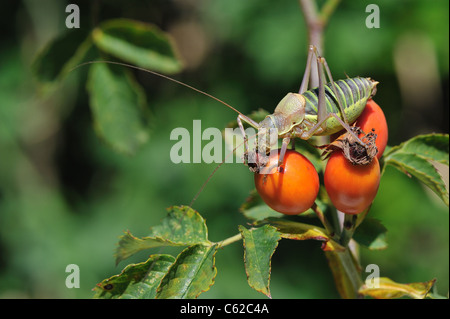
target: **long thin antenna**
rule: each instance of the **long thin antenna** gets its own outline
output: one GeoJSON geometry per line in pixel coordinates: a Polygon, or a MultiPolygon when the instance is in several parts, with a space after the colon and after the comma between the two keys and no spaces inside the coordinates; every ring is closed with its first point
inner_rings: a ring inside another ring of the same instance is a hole
{"type": "Polygon", "coordinates": [[[210,94],[191,86],[187,84],[170,77],[157,72],[129,64],[120,62],[110,61],[89,61],[80,64],[73,68],[68,72],[71,72],[80,67],[91,64],[100,63],[104,63],[123,66],[127,67],[148,73],[158,76],[178,84],[193,90],[210,98],[228,107],[240,115],[245,116],[245,115],[227,103],[217,98],[210,94]]]}
{"type": "MultiPolygon", "coordinates": [[[[217,165],[211,174],[210,174],[192,200],[189,206],[190,207],[192,208],[193,205],[206,186],[209,182],[218,169],[223,165],[228,157],[234,153],[237,148],[241,146],[241,145],[245,143],[243,142],[238,145],[230,152],[226,155],[222,162],[217,165]]],[[[259,134],[253,134],[255,135],[252,135],[248,138],[252,138],[259,134]]]]}
{"type": "Polygon", "coordinates": [[[211,179],[218,169],[223,165],[225,161],[222,161],[213,171],[208,177],[191,201],[189,205],[189,207],[193,208],[192,207],[195,202],[204,189],[211,179]]]}
{"type": "MultiPolygon", "coordinates": [[[[83,66],[91,64],[100,63],[104,63],[122,66],[127,67],[155,75],[173,82],[182,86],[186,87],[206,96],[226,106],[242,116],[246,118],[246,116],[233,107],[227,103],[217,98],[210,94],[175,79],[160,73],[153,71],[140,67],[133,65],[125,63],[112,61],[89,61],[80,64],[71,69],[69,72],[71,72],[83,66]]],[[[214,170],[203,184],[192,200],[189,206],[191,207],[195,202],[208,183],[216,172],[225,162],[228,157],[233,154],[235,150],[244,143],[241,143],[233,149],[225,158],[214,170]]],[[[257,134],[253,135],[256,136],[257,134]]]]}

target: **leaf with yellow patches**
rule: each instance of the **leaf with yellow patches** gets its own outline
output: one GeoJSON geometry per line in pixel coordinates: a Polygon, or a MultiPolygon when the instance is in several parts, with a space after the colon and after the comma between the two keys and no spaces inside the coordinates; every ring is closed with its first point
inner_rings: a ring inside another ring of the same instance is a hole
{"type": "Polygon", "coordinates": [[[378,281],[374,281],[370,284],[374,286],[374,287],[369,286],[366,282],[359,290],[360,294],[378,299],[391,299],[400,298],[404,296],[408,296],[415,299],[424,299],[430,291],[434,284],[436,279],[431,280],[426,282],[420,282],[407,284],[403,284],[397,283],[386,277],[380,277],[378,281]]]}
{"type": "Polygon", "coordinates": [[[279,220],[271,219],[270,223],[277,228],[283,238],[295,240],[315,240],[323,242],[322,245],[322,249],[325,251],[342,251],[346,249],[338,243],[332,239],[327,235],[326,230],[320,227],[308,224],[287,220],[279,220]]]}
{"type": "Polygon", "coordinates": [[[205,221],[198,212],[187,206],[173,206],[168,209],[168,215],[163,219],[161,224],[151,228],[148,236],[140,238],[135,237],[129,231],[122,236],[120,240],[115,254],[117,263],[142,250],[162,246],[187,246],[199,244],[210,245],[208,238],[208,233],[205,221]]]}
{"type": "Polygon", "coordinates": [[[247,280],[251,288],[264,294],[269,297],[271,297],[269,288],[271,268],[271,258],[281,238],[280,234],[275,227],[268,225],[257,228],[247,229],[242,226],[238,226],[243,239],[244,249],[244,259],[247,276],[247,280]]]}

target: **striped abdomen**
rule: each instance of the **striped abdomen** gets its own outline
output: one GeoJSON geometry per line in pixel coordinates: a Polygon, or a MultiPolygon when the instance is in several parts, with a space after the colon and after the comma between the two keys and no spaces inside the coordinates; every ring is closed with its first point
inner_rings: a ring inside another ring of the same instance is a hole
{"type": "MultiPolygon", "coordinates": [[[[369,78],[356,77],[343,80],[334,81],[347,119],[350,125],[357,119],[364,109],[368,98],[374,95],[374,89],[377,83],[369,78]]],[[[305,98],[306,102],[306,110],[305,119],[310,121],[313,123],[317,123],[318,106],[318,87],[302,94],[305,98]]],[[[338,103],[332,87],[331,83],[327,83],[325,87],[327,113],[336,113],[342,120],[343,118],[339,109],[338,103]]],[[[326,122],[325,130],[314,135],[330,135],[342,129],[341,125],[334,117],[330,117],[326,122]]]]}

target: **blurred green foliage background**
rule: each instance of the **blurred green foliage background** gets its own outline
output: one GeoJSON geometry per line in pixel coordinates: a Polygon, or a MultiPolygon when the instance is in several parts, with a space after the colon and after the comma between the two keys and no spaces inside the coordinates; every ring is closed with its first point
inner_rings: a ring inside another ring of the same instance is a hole
{"type": "MultiPolygon", "coordinates": [[[[170,160],[170,131],[177,127],[191,128],[193,119],[201,119],[203,128],[214,127],[223,128],[237,116],[232,111],[201,95],[162,79],[140,72],[134,73],[146,90],[152,115],[151,140],[133,157],[115,153],[95,135],[85,87],[86,73],[83,69],[73,72],[62,82],[52,88],[39,86],[30,72],[30,65],[38,52],[50,39],[65,31],[65,8],[70,1],[44,0],[3,1],[0,17],[0,298],[91,298],[94,284],[120,271],[126,264],[114,265],[113,252],[119,236],[128,228],[135,236],[145,236],[147,228],[160,222],[169,206],[189,203],[214,168],[214,164],[173,164],[170,160]],[[81,289],[68,289],[65,285],[67,264],[76,264],[80,267],[81,289]]],[[[260,107],[271,111],[286,93],[297,91],[303,74],[307,49],[307,32],[297,0],[249,0],[243,1],[225,0],[74,1],[81,10],[81,28],[91,30],[97,23],[110,18],[126,17],[154,24],[173,35],[187,69],[176,78],[225,100],[246,114],[260,107]]],[[[389,126],[389,145],[395,145],[419,133],[448,132],[449,4],[446,0],[375,1],[380,9],[380,29],[367,29],[365,7],[374,1],[359,1],[342,1],[330,21],[325,33],[325,55],[336,80],[348,76],[369,76],[381,82],[375,99],[385,112],[389,126]]],[[[449,209],[432,193],[417,181],[389,167],[382,178],[379,192],[370,213],[387,227],[389,247],[382,251],[361,250],[361,264],[379,264],[381,275],[403,283],[436,279],[439,293],[447,294],[449,287],[449,209]]],[[[318,242],[299,242],[282,240],[272,259],[271,293],[273,298],[338,298],[332,276],[318,242]]],[[[247,223],[238,210],[253,187],[253,177],[243,165],[228,164],[221,166],[193,206],[206,218],[211,241],[219,241],[237,233],[237,225],[247,223]]],[[[218,252],[216,258],[218,273],[215,284],[202,298],[264,298],[249,287],[246,281],[241,243],[235,243],[218,252]]],[[[130,262],[144,261],[147,251],[132,258],[130,262]]],[[[165,249],[157,252],[171,253],[177,250],[165,249]]]]}

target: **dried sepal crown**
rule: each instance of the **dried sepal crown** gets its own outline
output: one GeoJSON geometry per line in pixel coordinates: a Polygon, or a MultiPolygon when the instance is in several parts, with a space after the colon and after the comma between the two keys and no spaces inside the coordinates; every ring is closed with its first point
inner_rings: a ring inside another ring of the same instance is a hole
{"type": "Polygon", "coordinates": [[[351,128],[354,135],[347,132],[338,137],[338,138],[329,144],[318,147],[324,149],[323,158],[326,159],[330,156],[333,151],[341,150],[348,161],[354,165],[368,165],[378,153],[378,149],[375,143],[377,136],[374,132],[374,130],[366,134],[362,129],[354,125],[351,128]],[[358,136],[363,143],[362,144],[354,136],[358,136]]]}

